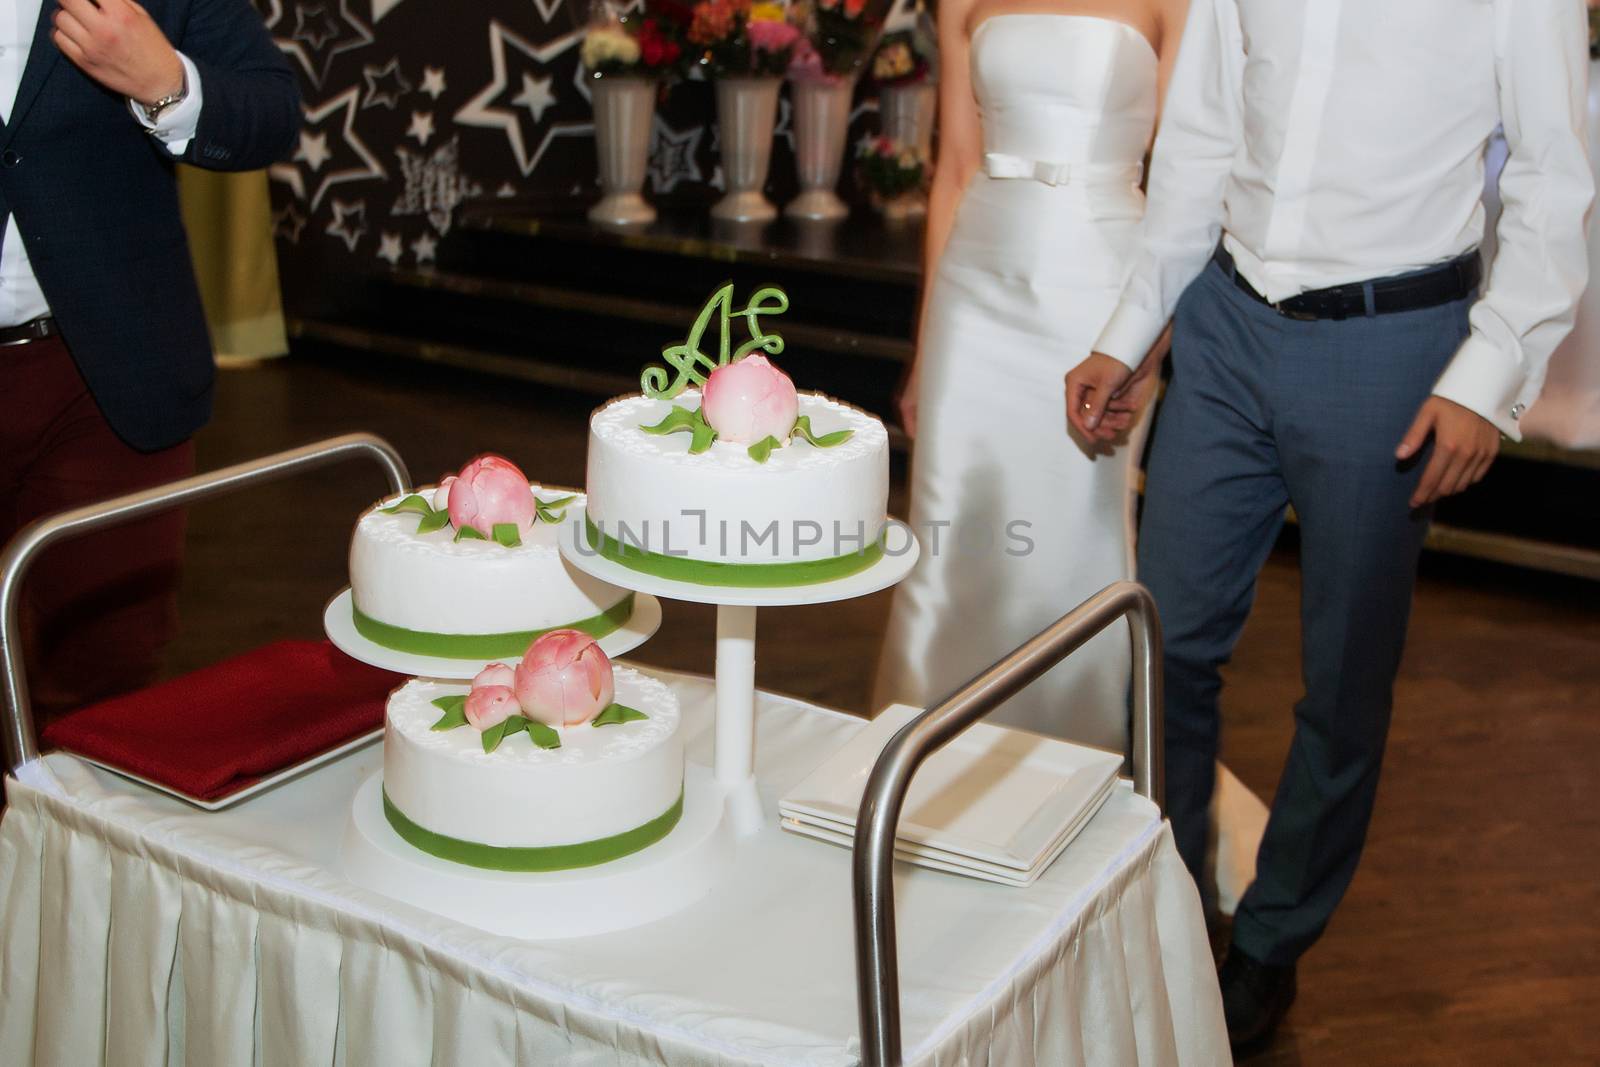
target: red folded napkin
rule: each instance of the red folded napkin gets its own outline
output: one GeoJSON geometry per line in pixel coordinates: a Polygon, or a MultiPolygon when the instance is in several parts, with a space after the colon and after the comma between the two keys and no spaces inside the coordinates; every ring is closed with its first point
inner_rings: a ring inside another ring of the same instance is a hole
{"type": "Polygon", "coordinates": [[[50,724],[42,733],[47,746],[63,748],[154,781],[202,800],[218,800],[284,769],[382,725],[387,694],[404,681],[401,676],[354,661],[325,641],[281,641],[192,673],[73,712],[50,724]]]}

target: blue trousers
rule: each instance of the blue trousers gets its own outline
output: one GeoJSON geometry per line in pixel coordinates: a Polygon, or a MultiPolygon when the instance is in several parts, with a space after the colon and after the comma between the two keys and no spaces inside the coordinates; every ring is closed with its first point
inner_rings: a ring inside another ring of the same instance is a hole
{"type": "Polygon", "coordinates": [[[1398,465],[1393,452],[1443,369],[1466,336],[1469,299],[1429,309],[1336,321],[1291,320],[1240,291],[1215,262],[1187,290],[1175,315],[1171,382],[1153,432],[1138,553],[1139,577],[1155,595],[1164,630],[1166,783],[1169,812],[1180,853],[1197,878],[1202,867],[1219,744],[1220,667],[1228,661],[1251,606],[1258,574],[1292,504],[1301,532],[1303,697],[1294,708],[1295,731],[1258,856],[1256,880],[1243,897],[1235,918],[1233,941],[1249,955],[1272,964],[1292,963],[1318,938],[1353,877],[1370,822],[1408,620],[1417,561],[1429,516],[1408,506],[1428,455],[1398,465]]]}

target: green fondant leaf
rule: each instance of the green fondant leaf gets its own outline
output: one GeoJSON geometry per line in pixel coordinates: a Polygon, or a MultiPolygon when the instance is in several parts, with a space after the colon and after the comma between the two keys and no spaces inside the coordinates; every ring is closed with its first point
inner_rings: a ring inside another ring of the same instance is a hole
{"type": "Polygon", "coordinates": [[[767,462],[773,450],[779,446],[780,442],[774,437],[770,435],[749,446],[748,453],[753,460],[763,464],[767,462]]]}
{"type": "Polygon", "coordinates": [[[457,542],[474,539],[479,540],[486,540],[483,534],[475,528],[470,526],[462,526],[457,531],[454,540],[457,542]]]}
{"type": "Polygon", "coordinates": [[[551,727],[541,722],[526,720],[527,724],[525,728],[533,744],[541,749],[559,749],[561,745],[560,735],[551,727]]]}
{"type": "Polygon", "coordinates": [[[797,435],[815,447],[824,448],[833,447],[850,439],[853,435],[853,430],[847,429],[835,431],[819,436],[814,433],[811,427],[809,416],[803,415],[797,418],[792,435],[797,435]]]}
{"type": "Polygon", "coordinates": [[[484,731],[481,736],[482,747],[485,753],[492,753],[497,749],[506,734],[508,721],[507,719],[484,731]]]}
{"type": "Polygon", "coordinates": [[[508,739],[518,733],[524,731],[529,724],[529,720],[520,715],[510,715],[504,722],[504,731],[501,739],[508,739]]]}
{"type": "Polygon", "coordinates": [[[640,426],[641,431],[652,434],[663,435],[675,432],[694,429],[699,419],[699,409],[691,410],[674,405],[659,423],[649,426],[640,426]]]}
{"type": "Polygon", "coordinates": [[[416,512],[426,515],[432,512],[432,507],[429,501],[420,495],[416,494],[411,494],[392,506],[380,509],[383,513],[392,514],[403,512],[416,512]]]}
{"type": "Polygon", "coordinates": [[[576,495],[568,495],[553,500],[545,501],[535,497],[535,506],[538,519],[552,525],[561,523],[565,518],[566,509],[576,499],[576,495]]]}
{"type": "Polygon", "coordinates": [[[492,539],[499,544],[508,548],[518,548],[522,543],[518,526],[513,523],[496,523],[492,528],[492,539]]]}
{"type": "Polygon", "coordinates": [[[465,695],[461,694],[437,698],[432,703],[444,712],[443,717],[433,724],[431,729],[437,731],[447,730],[467,725],[467,720],[464,713],[465,695]]]}
{"type": "Polygon", "coordinates": [[[626,723],[626,722],[647,720],[648,716],[642,712],[617,703],[612,703],[591,721],[591,725],[596,727],[626,723]]]}
{"type": "Polygon", "coordinates": [[[450,522],[448,510],[432,510],[422,518],[416,531],[419,535],[428,533],[447,527],[450,522]]]}
{"type": "Polygon", "coordinates": [[[689,450],[690,454],[700,454],[708,450],[717,438],[717,431],[707,422],[701,409],[696,409],[691,444],[689,450]]]}

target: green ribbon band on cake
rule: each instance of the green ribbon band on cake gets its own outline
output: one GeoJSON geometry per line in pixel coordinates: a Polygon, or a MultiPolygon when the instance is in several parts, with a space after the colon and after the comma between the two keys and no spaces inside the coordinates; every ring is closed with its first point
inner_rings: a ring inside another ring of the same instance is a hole
{"type": "Polygon", "coordinates": [[[599,639],[617,630],[629,620],[633,611],[635,595],[630,592],[616,604],[600,614],[560,626],[536,630],[490,634],[445,634],[411,630],[378,621],[366,615],[352,603],[353,622],[358,633],[374,643],[390,649],[412,654],[454,659],[495,659],[521,656],[538,637],[557,629],[576,629],[599,639]]]}
{"type": "Polygon", "coordinates": [[[428,830],[413,822],[395,806],[385,792],[383,796],[384,813],[389,823],[403,840],[422,851],[449,861],[478,868],[511,872],[547,872],[589,867],[613,861],[638,851],[666,837],[679,821],[683,810],[683,793],[665,813],[640,826],[606,838],[563,845],[536,847],[514,847],[496,846],[454,838],[428,830]]]}
{"type": "Polygon", "coordinates": [[[882,558],[884,551],[881,539],[858,552],[815,560],[757,563],[707,561],[653,552],[636,545],[625,544],[603,533],[592,520],[585,516],[587,544],[601,557],[644,574],[675,581],[712,586],[755,588],[793,587],[840,579],[863,571],[882,558]]]}

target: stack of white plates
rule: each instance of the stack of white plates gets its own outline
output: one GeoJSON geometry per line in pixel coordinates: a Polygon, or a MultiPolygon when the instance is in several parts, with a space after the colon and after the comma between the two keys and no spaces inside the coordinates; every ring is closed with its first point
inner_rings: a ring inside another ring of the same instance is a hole
{"type": "MultiPolygon", "coordinates": [[[[1056,859],[1110,795],[1123,760],[1120,754],[979,722],[925,762],[914,777],[897,831],[896,854],[901,860],[924,867],[1010,885],[1029,886],[1056,859]]],[[[858,811],[868,775],[891,736],[923,710],[897,704],[886,710],[779,802],[782,824],[787,830],[846,847],[852,845],[858,811]]]]}

